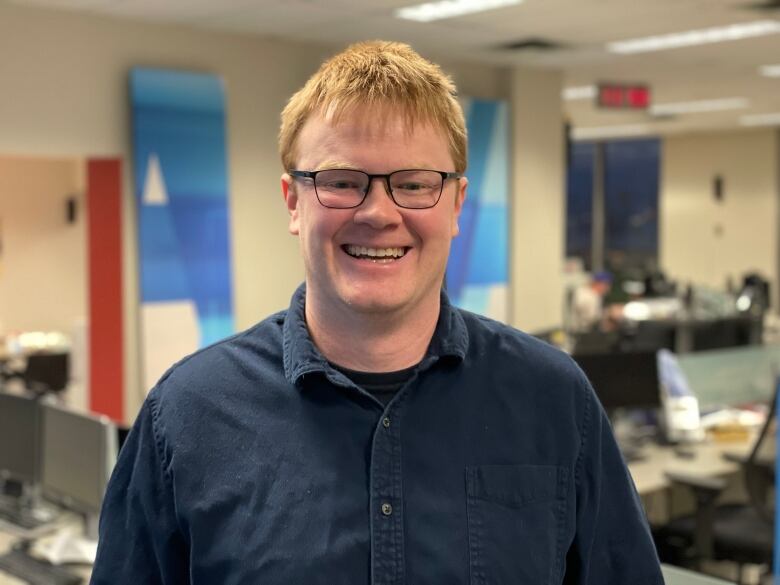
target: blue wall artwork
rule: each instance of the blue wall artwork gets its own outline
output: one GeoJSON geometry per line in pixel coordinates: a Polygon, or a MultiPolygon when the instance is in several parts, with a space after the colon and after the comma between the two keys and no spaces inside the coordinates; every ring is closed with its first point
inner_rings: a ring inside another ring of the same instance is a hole
{"type": "Polygon", "coordinates": [[[474,99],[465,99],[463,104],[467,124],[469,149],[467,175],[469,182],[466,199],[459,222],[460,234],[453,240],[446,278],[446,289],[453,303],[462,308],[502,321],[508,320],[508,229],[509,175],[508,106],[506,102],[474,99]]]}
{"type": "Polygon", "coordinates": [[[146,388],[150,388],[170,365],[185,355],[234,332],[229,224],[224,90],[222,80],[213,75],[147,68],[133,68],[130,75],[133,129],[134,180],[137,209],[143,368],[146,388]]]}

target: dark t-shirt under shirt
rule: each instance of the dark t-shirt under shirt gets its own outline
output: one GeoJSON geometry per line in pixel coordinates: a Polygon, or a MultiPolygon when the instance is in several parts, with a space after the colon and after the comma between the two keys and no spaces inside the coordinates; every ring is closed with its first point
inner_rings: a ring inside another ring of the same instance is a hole
{"type": "Polygon", "coordinates": [[[401,370],[390,372],[366,372],[351,370],[340,366],[336,364],[330,363],[334,368],[343,374],[355,384],[374,396],[386,407],[395,395],[407,381],[411,378],[418,366],[417,365],[401,370]]]}

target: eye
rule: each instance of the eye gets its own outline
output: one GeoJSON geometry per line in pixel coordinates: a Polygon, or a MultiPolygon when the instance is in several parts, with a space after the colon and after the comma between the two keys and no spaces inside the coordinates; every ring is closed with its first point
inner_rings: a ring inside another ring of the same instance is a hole
{"type": "Polygon", "coordinates": [[[394,189],[412,193],[416,193],[430,191],[437,187],[429,183],[415,182],[410,182],[408,181],[394,186],[394,189]]]}
{"type": "Polygon", "coordinates": [[[359,189],[361,185],[359,185],[353,181],[341,180],[332,180],[323,184],[322,186],[329,189],[340,190],[350,190],[359,189]]]}

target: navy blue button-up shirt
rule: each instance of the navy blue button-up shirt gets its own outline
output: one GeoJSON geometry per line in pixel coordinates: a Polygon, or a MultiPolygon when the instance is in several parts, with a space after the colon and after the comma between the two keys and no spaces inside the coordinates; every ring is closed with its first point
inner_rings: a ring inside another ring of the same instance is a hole
{"type": "Polygon", "coordinates": [[[435,335],[417,371],[386,407],[328,364],[315,347],[305,326],[303,286],[294,296],[291,307],[248,330],[190,356],[172,368],[149,394],[123,449],[106,495],[100,526],[100,543],[92,580],[96,584],[357,584],[538,585],[557,584],[624,585],[663,584],[659,566],[640,503],[600,405],[584,375],[566,355],[512,328],[451,307],[444,296],[435,335]]]}

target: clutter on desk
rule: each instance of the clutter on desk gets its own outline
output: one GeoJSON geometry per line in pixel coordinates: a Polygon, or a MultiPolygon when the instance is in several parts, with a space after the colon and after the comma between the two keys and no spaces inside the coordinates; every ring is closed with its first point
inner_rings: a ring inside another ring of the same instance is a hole
{"type": "Polygon", "coordinates": [[[751,273],[744,275],[739,286],[730,283],[722,290],[696,283],[681,284],[670,280],[659,270],[644,272],[636,269],[634,274],[622,274],[619,279],[604,271],[577,272],[575,266],[563,276],[567,289],[563,324],[569,338],[566,348],[572,353],[630,352],[665,348],[680,353],[761,344],[764,336],[764,323],[770,307],[769,282],[759,274],[751,273]],[[620,288],[619,295],[612,294],[615,288],[620,288]]]}
{"type": "Polygon", "coordinates": [[[38,394],[65,391],[70,379],[70,366],[71,344],[69,337],[60,332],[53,331],[49,332],[33,331],[34,332],[11,333],[4,336],[0,345],[0,387],[18,382],[24,390],[38,394]]]}
{"type": "Polygon", "coordinates": [[[707,432],[710,439],[720,442],[743,442],[751,440],[755,433],[765,422],[768,415],[768,410],[765,404],[757,404],[739,408],[724,408],[703,414],[701,418],[702,426],[707,432]]]}

